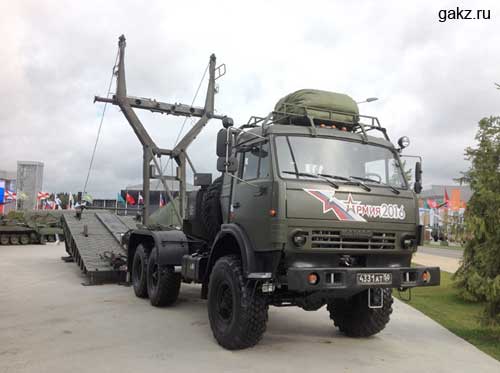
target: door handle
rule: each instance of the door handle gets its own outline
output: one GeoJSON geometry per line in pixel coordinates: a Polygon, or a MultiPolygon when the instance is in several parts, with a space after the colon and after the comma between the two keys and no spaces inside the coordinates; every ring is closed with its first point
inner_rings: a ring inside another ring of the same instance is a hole
{"type": "Polygon", "coordinates": [[[267,187],[263,186],[260,186],[258,192],[254,193],[254,197],[258,197],[263,195],[266,194],[267,190],[267,187]]]}
{"type": "Polygon", "coordinates": [[[239,208],[241,206],[239,202],[236,202],[232,204],[233,208],[239,208]]]}

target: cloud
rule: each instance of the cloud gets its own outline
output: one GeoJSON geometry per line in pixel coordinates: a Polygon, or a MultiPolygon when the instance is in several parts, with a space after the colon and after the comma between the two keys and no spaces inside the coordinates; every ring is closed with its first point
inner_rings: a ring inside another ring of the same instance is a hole
{"type": "MultiPolygon", "coordinates": [[[[456,8],[456,3],[360,2],[352,3],[328,1],[308,5],[302,2],[287,2],[287,6],[275,1],[239,3],[235,2],[150,2],[146,5],[131,1],[97,2],[20,1],[0,9],[0,30],[4,36],[1,50],[0,87],[1,169],[15,169],[17,160],[39,160],[45,162],[44,188],[51,191],[78,191],[83,187],[103,105],[91,103],[95,94],[105,95],[117,49],[117,36],[124,32],[127,36],[126,71],[129,94],[156,98],[163,101],[190,103],[211,53],[216,52],[219,63],[226,62],[228,73],[219,81],[220,93],[215,97],[218,111],[234,117],[237,123],[243,123],[252,115],[265,115],[282,96],[294,90],[306,87],[345,92],[358,99],[377,95],[379,101],[361,106],[363,113],[378,115],[394,140],[408,134],[413,142],[408,152],[424,156],[425,183],[448,183],[468,166],[463,157],[463,149],[472,143],[477,121],[482,117],[498,113],[499,92],[492,85],[498,79],[498,7],[495,2],[481,2],[467,7],[492,10],[492,20],[461,20],[438,23],[438,10],[456,8]]],[[[117,107],[108,106],[88,189],[95,196],[114,196],[115,191],[141,180],[142,148],[117,107]]],[[[195,142],[189,154],[200,171],[215,172],[215,137],[220,125],[213,120],[195,142]]],[[[183,119],[147,113],[138,114],[157,142],[164,148],[173,145],[183,119]]],[[[196,103],[202,105],[206,85],[203,85],[196,103]]]]}

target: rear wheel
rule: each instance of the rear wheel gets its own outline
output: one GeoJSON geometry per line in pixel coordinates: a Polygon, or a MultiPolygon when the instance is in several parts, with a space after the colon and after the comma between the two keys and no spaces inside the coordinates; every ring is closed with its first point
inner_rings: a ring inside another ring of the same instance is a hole
{"type": "Polygon", "coordinates": [[[144,245],[138,245],[134,255],[131,274],[134,291],[136,296],[141,298],[145,298],[148,296],[147,281],[148,254],[143,246],[144,245]]]}
{"type": "Polygon", "coordinates": [[[168,265],[159,265],[157,259],[158,253],[158,249],[154,248],[149,257],[147,271],[147,286],[149,298],[152,305],[158,307],[172,305],[177,300],[179,293],[181,280],[181,276],[179,273],[175,273],[174,266],[168,265]]]}
{"type": "Polygon", "coordinates": [[[20,242],[22,245],[26,245],[30,243],[30,238],[28,234],[22,234],[20,237],[20,242]]]}
{"type": "Polygon", "coordinates": [[[341,332],[350,337],[367,337],[376,334],[385,328],[386,324],[389,322],[392,311],[392,305],[393,301],[391,289],[382,289],[383,303],[383,308],[368,308],[368,292],[367,290],[357,294],[350,298],[346,299],[338,299],[328,304],[327,308],[330,314],[330,318],[334,321],[334,325],[338,327],[341,332]]]}
{"type": "Polygon", "coordinates": [[[268,315],[268,305],[262,294],[244,279],[241,261],[237,256],[225,256],[217,261],[210,276],[208,299],[208,313],[211,327],[214,337],[221,346],[227,349],[232,350],[247,348],[253,346],[259,342],[265,332],[268,315]]]}
{"type": "Polygon", "coordinates": [[[10,238],[10,242],[12,245],[16,245],[19,244],[19,236],[17,235],[11,235],[10,238]]]}

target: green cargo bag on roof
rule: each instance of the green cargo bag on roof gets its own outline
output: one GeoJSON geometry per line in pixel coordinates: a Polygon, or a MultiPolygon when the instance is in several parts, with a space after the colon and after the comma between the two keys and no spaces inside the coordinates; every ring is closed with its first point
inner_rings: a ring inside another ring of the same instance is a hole
{"type": "Polygon", "coordinates": [[[311,124],[304,121],[304,117],[308,116],[313,118],[318,125],[322,120],[330,122],[338,122],[348,124],[354,124],[358,122],[358,117],[359,111],[356,102],[349,96],[344,94],[326,91],[311,89],[302,89],[287,95],[277,102],[275,109],[275,121],[280,124],[311,124]]]}

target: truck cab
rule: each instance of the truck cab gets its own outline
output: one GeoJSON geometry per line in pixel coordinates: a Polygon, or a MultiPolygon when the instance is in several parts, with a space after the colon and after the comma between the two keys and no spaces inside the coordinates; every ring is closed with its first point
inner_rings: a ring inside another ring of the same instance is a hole
{"type": "Polygon", "coordinates": [[[233,174],[225,173],[221,198],[221,205],[224,223],[237,225],[246,235],[255,255],[279,256],[276,268],[262,268],[257,270],[271,271],[279,285],[289,290],[308,291],[323,289],[335,290],[346,297],[359,290],[358,284],[351,279],[351,273],[368,268],[388,268],[392,276],[391,282],[378,276],[373,281],[397,287],[409,286],[419,282],[419,272],[400,272],[401,268],[409,268],[412,256],[421,240],[423,228],[419,225],[417,196],[406,179],[398,149],[387,139],[347,130],[330,125],[309,126],[275,124],[237,132],[232,154],[238,170],[233,174]],[[309,274],[314,281],[307,281],[309,274]]]}

